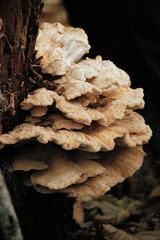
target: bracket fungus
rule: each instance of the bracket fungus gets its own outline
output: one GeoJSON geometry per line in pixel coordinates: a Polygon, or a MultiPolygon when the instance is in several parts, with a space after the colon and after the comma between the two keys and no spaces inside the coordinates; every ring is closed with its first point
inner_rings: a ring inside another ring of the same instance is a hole
{"type": "Polygon", "coordinates": [[[42,71],[45,73],[49,73],[55,75],[61,75],[65,74],[65,70],[66,66],[71,64],[75,62],[81,58],[84,54],[88,53],[90,46],[88,42],[88,38],[83,29],[80,28],[66,27],[59,23],[53,23],[51,24],[47,23],[43,23],[39,32],[36,43],[37,57],[39,57],[43,56],[42,61],[41,59],[42,71]]]}
{"type": "Polygon", "coordinates": [[[20,142],[22,143],[17,152],[13,158],[13,171],[24,171],[24,184],[31,186],[40,193],[47,194],[56,192],[65,193],[70,197],[99,196],[105,194],[113,186],[131,176],[141,167],[145,154],[142,147],[143,144],[147,144],[152,135],[152,131],[140,114],[135,111],[144,107],[143,92],[142,88],[132,89],[130,79],[127,73],[117,67],[110,61],[102,60],[101,55],[93,59],[88,58],[80,60],[90,47],[87,36],[83,30],[70,27],[65,27],[58,23],[51,24],[45,23],[40,30],[37,40],[36,49],[38,50],[37,57],[42,56],[41,63],[42,72],[60,76],[57,80],[51,80],[56,82],[54,90],[49,90],[45,88],[39,88],[29,94],[21,103],[22,110],[28,111],[28,115],[22,124],[15,127],[12,131],[0,135],[0,148],[20,142]],[[34,148],[31,152],[32,144],[27,141],[33,138],[37,140],[34,148]]]}

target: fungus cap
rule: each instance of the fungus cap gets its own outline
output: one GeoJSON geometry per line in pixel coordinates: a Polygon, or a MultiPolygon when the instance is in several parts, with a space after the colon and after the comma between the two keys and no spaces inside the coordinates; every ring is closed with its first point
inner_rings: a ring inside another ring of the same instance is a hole
{"type": "Polygon", "coordinates": [[[125,179],[132,176],[142,165],[145,153],[144,152],[141,146],[139,147],[134,148],[122,147],[117,147],[112,151],[104,153],[99,161],[107,170],[107,174],[102,174],[93,178],[89,178],[87,181],[82,184],[78,184],[72,185],[65,189],[61,190],[62,191],[66,193],[70,197],[83,197],[90,196],[97,197],[102,195],[109,191],[111,187],[115,186],[116,184],[121,182],[125,179]]]}
{"type": "Polygon", "coordinates": [[[37,38],[36,41],[36,45],[35,47],[38,52],[37,53],[37,58],[44,56],[41,60],[42,71],[45,73],[49,73],[55,75],[61,75],[65,74],[65,70],[66,66],[71,64],[80,59],[84,54],[88,53],[90,46],[88,42],[88,38],[83,29],[80,28],[66,27],[59,23],[43,23],[40,29],[39,28],[39,33],[37,38]]]}
{"type": "Polygon", "coordinates": [[[102,126],[98,124],[93,124],[89,127],[83,128],[79,131],[63,130],[55,131],[50,127],[36,126],[32,124],[26,123],[20,125],[7,134],[0,135],[0,144],[14,144],[21,141],[33,138],[37,138],[38,142],[45,143],[51,142],[50,141],[62,146],[66,150],[70,150],[78,148],[82,150],[93,152],[104,151],[109,151],[115,148],[115,144],[118,144],[131,147],[135,147],[144,144],[148,142],[152,134],[152,132],[149,126],[145,124],[144,119],[139,114],[129,110],[124,119],[120,120],[116,120],[114,123],[107,127],[102,126]],[[133,132],[132,124],[135,127],[133,132]]]}

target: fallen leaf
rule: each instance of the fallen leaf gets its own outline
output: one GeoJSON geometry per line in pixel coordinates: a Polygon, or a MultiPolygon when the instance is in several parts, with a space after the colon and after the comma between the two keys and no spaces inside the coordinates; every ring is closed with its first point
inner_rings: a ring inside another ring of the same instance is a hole
{"type": "Polygon", "coordinates": [[[143,232],[141,232],[134,235],[140,240],[160,240],[160,231],[145,231],[143,232]]]}
{"type": "Polygon", "coordinates": [[[124,231],[120,229],[118,229],[112,226],[113,225],[105,224],[101,225],[103,226],[104,230],[103,229],[104,235],[104,239],[109,240],[118,240],[116,239],[121,240],[138,240],[140,239],[132,235],[127,233],[124,231]]]}
{"type": "Polygon", "coordinates": [[[76,201],[73,206],[73,219],[79,224],[85,223],[84,222],[84,212],[83,208],[82,203],[81,203],[77,201],[76,201]]]}

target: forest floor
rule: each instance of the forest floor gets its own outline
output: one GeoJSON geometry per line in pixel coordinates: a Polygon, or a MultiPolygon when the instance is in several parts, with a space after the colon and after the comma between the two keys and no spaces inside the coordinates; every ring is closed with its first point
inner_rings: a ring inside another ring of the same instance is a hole
{"type": "Polygon", "coordinates": [[[133,199],[126,196],[120,199],[114,197],[110,194],[106,194],[105,196],[88,202],[82,203],[78,201],[74,204],[74,217],[79,225],[79,229],[76,233],[72,234],[72,239],[106,239],[113,240],[117,239],[122,240],[134,240],[138,239],[143,240],[160,240],[160,186],[151,193],[145,201],[136,199],[133,199]]]}

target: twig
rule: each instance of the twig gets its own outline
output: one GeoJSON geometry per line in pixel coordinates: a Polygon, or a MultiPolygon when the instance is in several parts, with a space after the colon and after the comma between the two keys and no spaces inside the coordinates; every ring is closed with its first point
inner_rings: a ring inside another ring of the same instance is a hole
{"type": "Polygon", "coordinates": [[[11,200],[10,195],[6,186],[1,170],[0,171],[0,227],[3,233],[3,235],[5,240],[23,240],[23,238],[18,220],[11,200]]]}
{"type": "Polygon", "coordinates": [[[38,78],[39,81],[42,81],[43,79],[42,75],[41,75],[35,71],[31,65],[31,63],[29,66],[34,75],[38,78]]]}

